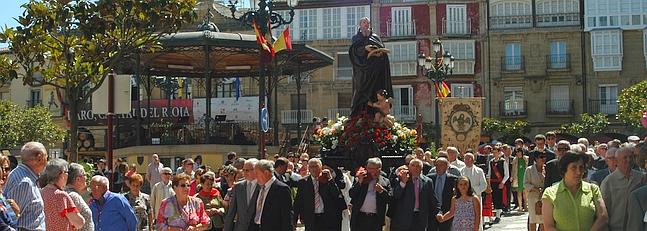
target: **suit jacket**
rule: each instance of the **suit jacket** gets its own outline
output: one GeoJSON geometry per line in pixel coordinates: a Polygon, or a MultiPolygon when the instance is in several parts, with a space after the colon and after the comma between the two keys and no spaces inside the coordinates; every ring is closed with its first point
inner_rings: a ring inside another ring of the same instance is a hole
{"type": "MultiPolygon", "coordinates": [[[[452,165],[449,165],[447,170],[446,171],[446,172],[455,176],[461,176],[460,169],[452,165]]],[[[432,176],[430,175],[436,174],[436,169],[434,166],[427,174],[427,176],[432,176]]]]}
{"type": "Polygon", "coordinates": [[[439,202],[434,194],[434,185],[432,179],[424,175],[420,175],[419,180],[419,216],[426,218],[422,220],[423,224],[413,224],[415,200],[415,186],[411,178],[408,180],[403,189],[400,182],[397,178],[392,184],[393,196],[393,203],[391,203],[389,210],[393,210],[393,214],[391,217],[391,227],[396,227],[403,230],[408,230],[412,228],[419,228],[423,230],[427,225],[427,221],[426,217],[430,215],[434,216],[439,213],[440,207],[439,202]],[[419,227],[410,227],[414,225],[419,225],[419,227]]]}
{"type": "Polygon", "coordinates": [[[562,180],[562,176],[561,173],[559,169],[559,162],[557,158],[547,162],[545,166],[545,173],[544,189],[549,187],[558,182],[562,180]]]}
{"type": "MultiPolygon", "coordinates": [[[[323,220],[327,222],[323,224],[328,228],[333,228],[333,230],[337,230],[341,229],[342,212],[346,207],[345,201],[340,190],[333,180],[326,183],[319,183],[319,194],[323,202],[324,209],[323,220]]],[[[312,177],[310,175],[300,180],[297,184],[298,189],[294,203],[294,214],[295,220],[301,218],[306,228],[314,225],[315,205],[314,201],[315,195],[312,177]]]]}
{"type": "Polygon", "coordinates": [[[225,216],[224,227],[224,231],[247,231],[250,224],[254,218],[256,202],[257,200],[259,189],[258,184],[255,188],[252,198],[247,203],[247,181],[243,180],[243,181],[236,183],[232,190],[234,190],[233,195],[230,201],[228,210],[225,216]]]}
{"type": "MultiPolygon", "coordinates": [[[[364,179],[366,180],[361,184],[356,181],[349,191],[349,194],[351,198],[352,209],[351,214],[351,227],[356,226],[357,222],[357,218],[360,212],[360,208],[361,208],[364,202],[369,187],[368,183],[368,179],[364,179]]],[[[377,212],[377,216],[378,222],[382,225],[384,225],[387,204],[391,203],[392,197],[390,187],[390,183],[388,179],[384,176],[381,173],[376,182],[380,184],[385,190],[381,193],[376,193],[377,212]]]]}
{"type": "Polygon", "coordinates": [[[627,230],[640,231],[647,231],[647,222],[644,220],[647,215],[647,184],[637,189],[632,192],[629,198],[629,204],[627,212],[628,213],[627,230]]]}
{"type": "Polygon", "coordinates": [[[603,169],[598,170],[591,175],[591,180],[590,178],[591,183],[593,183],[599,186],[601,186],[602,181],[611,173],[609,169],[607,168],[603,169]]]}
{"type": "Polygon", "coordinates": [[[291,178],[287,177],[284,175],[278,174],[277,172],[273,172],[274,176],[277,180],[282,182],[290,187],[295,187],[297,186],[297,182],[292,180],[291,178]]]}
{"type": "Polygon", "coordinates": [[[289,231],[293,230],[293,217],[291,193],[290,187],[280,181],[275,180],[270,187],[265,198],[261,219],[261,223],[259,231],[289,231]]]}
{"type": "MultiPolygon", "coordinates": [[[[446,177],[442,194],[442,198],[438,198],[438,200],[442,202],[441,209],[442,213],[445,213],[451,209],[451,198],[453,197],[454,193],[454,188],[458,177],[450,173],[446,172],[446,177]]],[[[433,173],[435,174],[428,176],[433,180],[433,184],[435,187],[435,183],[437,179],[437,174],[433,173]]],[[[433,218],[435,219],[435,213],[433,218]]],[[[436,191],[431,191],[434,192],[436,191]]]]}

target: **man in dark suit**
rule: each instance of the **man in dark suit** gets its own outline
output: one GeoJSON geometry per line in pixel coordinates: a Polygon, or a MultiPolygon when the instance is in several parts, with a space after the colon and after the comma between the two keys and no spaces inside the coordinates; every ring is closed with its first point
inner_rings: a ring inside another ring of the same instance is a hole
{"type": "Polygon", "coordinates": [[[274,176],[280,181],[291,187],[296,187],[298,182],[293,180],[288,176],[292,174],[292,172],[288,172],[288,164],[289,160],[288,159],[284,157],[280,157],[275,161],[274,166],[275,171],[274,172],[274,176]]]}
{"type": "Polygon", "coordinates": [[[570,142],[564,140],[560,140],[557,145],[556,152],[555,151],[556,158],[547,162],[545,168],[545,173],[544,188],[547,188],[558,182],[562,180],[562,176],[559,167],[559,160],[566,152],[570,150],[570,142]]]}
{"type": "Polygon", "coordinates": [[[360,169],[357,173],[357,182],[350,188],[349,193],[351,200],[352,209],[351,218],[351,231],[381,231],[385,223],[385,217],[387,204],[389,204],[392,198],[390,191],[390,182],[386,177],[381,175],[382,161],[378,158],[371,158],[367,160],[366,169],[360,169]]]}
{"type": "Polygon", "coordinates": [[[615,155],[616,148],[609,148],[607,152],[605,154],[606,158],[604,160],[606,163],[607,168],[600,169],[593,173],[590,178],[591,183],[593,183],[599,186],[600,186],[603,180],[609,175],[616,170],[617,165],[615,155]]]}
{"type": "Polygon", "coordinates": [[[535,143],[536,145],[534,149],[529,152],[529,157],[528,166],[530,166],[534,164],[534,160],[539,154],[543,154],[547,157],[546,161],[549,161],[555,158],[555,153],[549,149],[546,144],[546,137],[542,134],[537,134],[535,137],[535,143]]]}
{"type": "Polygon", "coordinates": [[[398,179],[392,182],[393,200],[389,209],[394,211],[391,217],[391,230],[396,231],[423,231],[427,229],[429,216],[435,217],[440,212],[439,203],[434,194],[434,186],[432,180],[426,176],[421,174],[423,166],[423,161],[419,159],[414,159],[410,161],[408,166],[404,165],[397,170],[398,179]]]}
{"type": "MultiPolygon", "coordinates": [[[[433,181],[434,185],[434,193],[436,197],[440,203],[440,213],[444,214],[451,209],[451,199],[454,194],[453,193],[457,177],[451,174],[447,173],[449,162],[446,158],[440,157],[435,162],[436,169],[436,173],[429,176],[433,181]]],[[[453,219],[450,219],[446,221],[441,223],[437,220],[435,215],[431,215],[429,218],[429,222],[428,226],[427,231],[450,231],[453,219]]]]}
{"type": "Polygon", "coordinates": [[[293,223],[292,200],[289,186],[277,180],[273,175],[274,169],[274,163],[269,160],[260,160],[256,165],[254,169],[259,187],[260,187],[256,204],[255,214],[249,230],[252,231],[290,231],[294,228],[293,223]]]}
{"type": "Polygon", "coordinates": [[[302,219],[306,231],[337,231],[341,230],[342,212],[346,208],[344,199],[339,189],[333,180],[332,174],[329,169],[322,170],[322,161],[317,158],[313,158],[308,161],[308,168],[310,175],[300,180],[297,184],[298,189],[294,203],[294,213],[295,219],[302,219]]]}
{"type": "Polygon", "coordinates": [[[247,231],[254,216],[256,202],[259,188],[257,184],[254,168],[258,161],[257,159],[253,158],[246,160],[243,166],[243,170],[244,180],[235,184],[233,195],[230,202],[229,208],[225,217],[224,226],[224,231],[247,231]]]}

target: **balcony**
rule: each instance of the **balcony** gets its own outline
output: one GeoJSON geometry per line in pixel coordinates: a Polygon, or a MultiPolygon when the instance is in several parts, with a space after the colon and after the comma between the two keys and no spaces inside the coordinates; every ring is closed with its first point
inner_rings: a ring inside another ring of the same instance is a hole
{"type": "Polygon", "coordinates": [[[574,13],[570,13],[548,14],[538,14],[536,17],[536,25],[539,27],[546,27],[569,26],[576,26],[580,25],[579,13],[575,12],[574,13]]]}
{"type": "Polygon", "coordinates": [[[27,106],[30,107],[42,106],[42,100],[38,99],[34,100],[27,100],[26,103],[27,106]]]}
{"type": "Polygon", "coordinates": [[[445,18],[443,18],[442,25],[442,35],[451,37],[452,36],[466,36],[472,34],[471,29],[471,20],[469,19],[465,20],[467,21],[462,21],[448,20],[445,18]]]}
{"type": "Polygon", "coordinates": [[[503,56],[501,60],[501,70],[507,72],[523,72],[524,70],[524,56],[503,56]]]}
{"type": "MultiPolygon", "coordinates": [[[[282,124],[296,124],[300,121],[297,120],[298,111],[296,110],[284,110],[282,111],[281,112],[281,120],[282,124]]],[[[301,123],[310,123],[313,117],[313,113],[312,110],[302,109],[301,111],[300,109],[301,119],[301,123]]]]}
{"type": "Polygon", "coordinates": [[[385,37],[400,37],[415,36],[416,34],[416,26],[415,20],[413,20],[409,22],[396,23],[392,21],[390,19],[386,22],[387,24],[387,30],[384,36],[385,37]]]}
{"type": "Polygon", "coordinates": [[[617,114],[618,110],[618,104],[617,99],[591,99],[593,100],[589,100],[589,113],[595,114],[596,113],[601,113],[609,115],[613,115],[617,114]]]}
{"type": "Polygon", "coordinates": [[[528,28],[532,27],[532,15],[518,15],[514,16],[496,16],[490,17],[490,24],[492,29],[505,29],[524,28],[528,28]]]}
{"type": "Polygon", "coordinates": [[[415,121],[416,117],[416,108],[417,107],[413,106],[401,105],[403,106],[393,106],[391,110],[392,115],[394,116],[396,120],[401,121],[410,122],[415,121]]]}
{"type": "Polygon", "coordinates": [[[336,120],[340,117],[344,116],[349,117],[351,112],[351,108],[331,108],[333,109],[328,109],[328,116],[329,120],[336,120]]]}
{"type": "Polygon", "coordinates": [[[526,117],[527,115],[527,101],[521,100],[513,100],[509,101],[500,101],[499,103],[499,107],[500,111],[499,114],[501,118],[519,118],[526,117]]]}
{"type": "Polygon", "coordinates": [[[455,60],[454,63],[454,67],[452,70],[452,75],[475,74],[474,73],[475,60],[455,60]]]}
{"type": "Polygon", "coordinates": [[[570,70],[570,54],[557,54],[553,55],[547,55],[546,58],[547,70],[550,71],[565,71],[570,70]]]}
{"type": "Polygon", "coordinates": [[[549,116],[573,116],[574,114],[574,100],[547,100],[546,103],[546,115],[549,116]]]}

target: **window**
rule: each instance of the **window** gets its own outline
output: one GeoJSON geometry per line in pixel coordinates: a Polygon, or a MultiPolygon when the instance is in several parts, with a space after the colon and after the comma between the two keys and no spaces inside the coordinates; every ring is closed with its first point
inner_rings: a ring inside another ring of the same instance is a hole
{"type": "Polygon", "coordinates": [[[306,94],[291,94],[290,97],[291,106],[291,110],[306,109],[306,104],[307,106],[306,99],[306,94]]]}
{"type": "Polygon", "coordinates": [[[500,2],[493,3],[491,7],[491,13],[492,17],[490,19],[493,28],[511,28],[528,27],[532,26],[532,19],[531,6],[530,1],[525,2],[517,1],[498,1],[500,2]]]}
{"type": "Polygon", "coordinates": [[[313,40],[317,38],[317,9],[306,9],[308,10],[303,10],[299,12],[299,29],[300,27],[299,34],[300,40],[313,40]]]}
{"type": "Polygon", "coordinates": [[[618,109],[617,100],[618,89],[617,84],[610,84],[606,85],[599,85],[599,93],[600,99],[598,104],[600,113],[609,114],[616,114],[618,109]]]}
{"type": "Polygon", "coordinates": [[[622,66],[622,30],[606,30],[602,31],[591,31],[592,47],[592,54],[594,70],[597,71],[610,71],[621,70],[622,66]]]}
{"type": "Polygon", "coordinates": [[[536,6],[537,21],[538,25],[543,26],[549,26],[574,25],[578,25],[579,21],[579,2],[576,0],[537,0],[536,6]]]}
{"type": "Polygon", "coordinates": [[[392,52],[389,56],[391,68],[391,72],[392,76],[411,76],[416,75],[417,61],[417,42],[412,41],[410,42],[400,42],[386,43],[385,46],[392,52]]]}
{"type": "MultiPolygon", "coordinates": [[[[278,38],[285,29],[286,27],[290,27],[289,28],[290,37],[294,40],[294,38],[298,38],[301,36],[294,36],[297,35],[294,31],[295,25],[297,25],[298,17],[296,14],[294,18],[292,24],[284,25],[282,25],[272,30],[273,36],[277,38],[278,38]]],[[[290,18],[289,11],[278,11],[275,13],[277,13],[287,20],[290,18]]]]}
{"type": "Polygon", "coordinates": [[[552,41],[551,44],[550,66],[550,68],[555,69],[559,69],[566,68],[568,60],[567,61],[566,47],[566,43],[563,41],[552,41]]]}
{"type": "Polygon", "coordinates": [[[550,86],[550,90],[549,113],[552,114],[562,114],[566,113],[570,111],[570,106],[569,85],[554,85],[550,86]]]}
{"type": "Polygon", "coordinates": [[[335,80],[351,80],[352,78],[352,65],[350,61],[349,54],[346,52],[339,52],[336,59],[337,63],[337,67],[335,73],[335,80]]]}
{"type": "Polygon", "coordinates": [[[525,114],[524,96],[524,92],[523,92],[521,87],[504,87],[504,93],[503,112],[505,116],[521,115],[525,114]]]}
{"type": "Polygon", "coordinates": [[[412,21],[411,12],[411,7],[393,7],[391,10],[391,15],[390,36],[405,36],[414,35],[414,29],[412,21]]]}
{"type": "Polygon", "coordinates": [[[337,38],[341,38],[341,8],[324,8],[323,11],[323,38],[326,39],[337,38]]]}
{"type": "Polygon", "coordinates": [[[521,70],[522,66],[521,48],[519,42],[512,42],[510,43],[506,43],[505,46],[504,67],[505,70],[521,70]]]}
{"type": "MultiPolygon", "coordinates": [[[[217,85],[215,94],[214,95],[215,98],[224,98],[235,97],[236,94],[235,83],[230,81],[217,85]]],[[[235,78],[230,78],[233,79],[235,78]]]]}
{"type": "Polygon", "coordinates": [[[447,17],[445,20],[445,34],[468,34],[469,30],[467,20],[466,5],[447,5],[447,17]]]}
{"type": "Polygon", "coordinates": [[[392,113],[394,117],[402,120],[409,121],[415,120],[415,107],[413,103],[413,90],[412,86],[408,85],[402,86],[403,85],[397,86],[393,86],[393,92],[392,113]]]}
{"type": "Polygon", "coordinates": [[[28,101],[28,105],[29,107],[33,107],[42,105],[41,102],[42,102],[41,91],[40,89],[32,89],[31,92],[30,96],[30,100],[28,101]]]}
{"type": "Polygon", "coordinates": [[[365,7],[361,6],[359,7],[347,7],[346,10],[346,32],[347,38],[352,38],[358,31],[359,20],[360,18],[368,16],[369,15],[366,15],[365,7]]]}
{"type": "Polygon", "coordinates": [[[587,18],[586,31],[590,30],[596,27],[606,27],[604,26],[620,27],[623,29],[643,29],[639,26],[644,24],[644,13],[647,12],[647,1],[641,0],[585,0],[585,14],[587,18]],[[590,18],[597,18],[597,24],[591,22],[590,18]]]}
{"type": "Polygon", "coordinates": [[[472,40],[445,40],[443,43],[443,49],[450,52],[455,59],[453,73],[454,74],[474,74],[475,56],[475,42],[472,40]]]}
{"type": "Polygon", "coordinates": [[[473,97],[474,88],[474,84],[464,84],[452,83],[451,86],[451,97],[473,97]]]}

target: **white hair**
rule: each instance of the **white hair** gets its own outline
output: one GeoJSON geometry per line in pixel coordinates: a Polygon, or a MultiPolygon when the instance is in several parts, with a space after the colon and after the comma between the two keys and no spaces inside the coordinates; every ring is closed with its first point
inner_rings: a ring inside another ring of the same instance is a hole
{"type": "Polygon", "coordinates": [[[263,171],[268,171],[273,172],[274,170],[274,162],[270,160],[263,159],[261,160],[260,160],[256,163],[255,168],[257,168],[263,171]]]}
{"type": "Polygon", "coordinates": [[[318,166],[322,166],[322,161],[318,158],[311,158],[310,160],[309,158],[308,165],[309,165],[314,163],[318,165],[318,166]]]}
{"type": "Polygon", "coordinates": [[[96,175],[91,178],[92,183],[93,182],[96,182],[101,184],[106,187],[109,187],[109,181],[107,177],[99,175],[96,175]]]}
{"type": "Polygon", "coordinates": [[[47,154],[47,153],[46,149],[42,143],[38,142],[29,142],[25,144],[24,144],[21,149],[21,159],[24,161],[29,161],[34,160],[42,153],[47,154]]]}
{"type": "Polygon", "coordinates": [[[452,146],[448,147],[447,148],[446,150],[449,155],[449,152],[453,152],[454,154],[458,155],[459,153],[458,149],[455,147],[450,147],[452,146]]]}
{"type": "Polygon", "coordinates": [[[582,144],[584,144],[588,149],[589,144],[589,140],[586,138],[579,138],[577,142],[577,143],[582,144]]]}
{"type": "Polygon", "coordinates": [[[372,158],[369,158],[367,161],[367,165],[373,165],[378,167],[379,168],[383,167],[382,166],[382,162],[380,158],[376,157],[372,158]]]}

